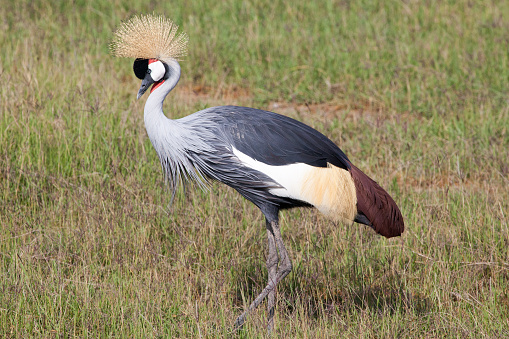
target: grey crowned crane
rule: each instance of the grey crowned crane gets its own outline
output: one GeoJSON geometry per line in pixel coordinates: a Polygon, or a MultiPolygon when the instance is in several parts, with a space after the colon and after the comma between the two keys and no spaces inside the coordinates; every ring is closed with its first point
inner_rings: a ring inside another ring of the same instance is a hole
{"type": "Polygon", "coordinates": [[[196,182],[203,188],[211,180],[217,180],[233,188],[258,207],[265,216],[268,239],[268,284],[235,322],[236,328],[240,328],[249,314],[268,296],[268,329],[272,328],[277,284],[291,272],[292,265],[282,239],[278,218],[279,210],[297,207],[315,207],[328,217],[349,224],[356,222],[370,226],[378,233],[388,238],[401,235],[404,229],[404,222],[401,212],[391,196],[374,181],[353,165],[343,151],[324,135],[303,123],[272,112],[246,107],[224,106],[208,108],[177,120],[168,119],[163,112],[163,101],[179,80],[181,71],[178,61],[186,54],[188,38],[184,33],[177,34],[178,27],[172,21],[161,16],[133,16],[121,25],[115,33],[111,48],[114,56],[134,58],[134,74],[142,81],[138,94],[138,99],[151,87],[144,109],[144,121],[148,135],[159,157],[163,171],[169,182],[174,196],[179,183],[196,182]]]}

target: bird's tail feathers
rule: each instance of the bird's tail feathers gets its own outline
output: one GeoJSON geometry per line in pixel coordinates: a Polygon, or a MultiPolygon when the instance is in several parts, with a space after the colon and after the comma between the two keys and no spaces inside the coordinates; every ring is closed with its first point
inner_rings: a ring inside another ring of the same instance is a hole
{"type": "Polygon", "coordinates": [[[397,205],[390,195],[380,186],[355,166],[351,164],[350,173],[354,181],[357,198],[357,206],[358,214],[355,221],[368,225],[374,228],[376,232],[388,238],[398,236],[402,234],[404,230],[404,222],[403,217],[397,205]]]}

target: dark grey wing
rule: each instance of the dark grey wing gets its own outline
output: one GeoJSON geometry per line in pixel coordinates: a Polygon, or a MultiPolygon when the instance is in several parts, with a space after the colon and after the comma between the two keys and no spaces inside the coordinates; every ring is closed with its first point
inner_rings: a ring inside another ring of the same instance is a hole
{"type": "Polygon", "coordinates": [[[254,159],[270,165],[278,166],[296,163],[304,163],[318,167],[326,167],[328,163],[344,169],[350,169],[350,163],[347,157],[340,148],[324,135],[312,128],[298,121],[279,114],[267,111],[244,107],[228,106],[221,106],[207,109],[207,115],[218,123],[229,142],[238,150],[254,159]]]}

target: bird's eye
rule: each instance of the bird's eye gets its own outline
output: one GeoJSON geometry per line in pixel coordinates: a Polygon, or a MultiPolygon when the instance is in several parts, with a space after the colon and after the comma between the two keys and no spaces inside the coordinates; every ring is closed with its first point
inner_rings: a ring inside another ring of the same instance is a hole
{"type": "Polygon", "coordinates": [[[149,74],[152,72],[150,68],[148,69],[147,69],[146,73],[149,74]]]}

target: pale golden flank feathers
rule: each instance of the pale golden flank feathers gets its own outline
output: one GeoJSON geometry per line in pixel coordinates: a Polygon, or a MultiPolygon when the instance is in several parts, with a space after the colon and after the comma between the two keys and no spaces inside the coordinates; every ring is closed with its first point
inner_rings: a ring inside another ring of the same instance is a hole
{"type": "Polygon", "coordinates": [[[170,59],[180,60],[187,55],[188,35],[182,32],[177,35],[178,26],[168,19],[163,16],[149,15],[141,15],[139,16],[134,16],[127,21],[122,23],[119,28],[115,31],[110,47],[112,54],[117,57],[137,58],[146,59],[156,59],[164,61],[170,59]]]}
{"type": "Polygon", "coordinates": [[[355,186],[351,176],[348,171],[330,164],[325,168],[315,168],[304,178],[301,193],[304,201],[309,202],[325,215],[329,218],[349,224],[352,224],[357,212],[357,200],[355,186]]]}

